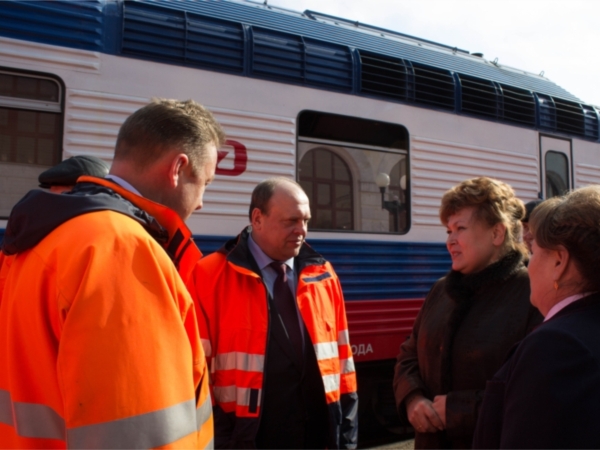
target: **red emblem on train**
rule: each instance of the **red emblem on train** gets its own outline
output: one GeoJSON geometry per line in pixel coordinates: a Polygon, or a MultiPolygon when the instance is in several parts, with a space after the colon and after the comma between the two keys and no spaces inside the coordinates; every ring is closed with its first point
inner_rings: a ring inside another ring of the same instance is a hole
{"type": "Polygon", "coordinates": [[[247,164],[247,151],[245,145],[233,140],[226,140],[224,146],[218,152],[218,162],[216,170],[216,175],[236,176],[240,175],[246,170],[247,164]],[[233,147],[234,155],[233,168],[223,168],[219,167],[220,162],[225,159],[231,150],[223,149],[227,147],[233,147]]]}

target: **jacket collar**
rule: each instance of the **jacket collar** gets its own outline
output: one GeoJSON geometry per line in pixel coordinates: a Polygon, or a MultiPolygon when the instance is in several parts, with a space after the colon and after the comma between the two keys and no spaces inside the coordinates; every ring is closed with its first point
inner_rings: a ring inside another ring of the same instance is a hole
{"type": "Polygon", "coordinates": [[[454,302],[459,303],[471,298],[479,291],[492,285],[504,282],[518,271],[524,268],[523,259],[523,255],[517,251],[510,251],[499,260],[483,269],[482,271],[472,274],[465,275],[457,271],[451,270],[446,278],[445,287],[445,291],[454,302]]]}
{"type": "Polygon", "coordinates": [[[95,177],[84,176],[79,178],[75,187],[71,192],[64,194],[57,194],[41,190],[32,190],[13,208],[7,226],[2,248],[3,252],[10,255],[22,252],[33,247],[60,225],[73,218],[86,213],[109,210],[123,214],[138,222],[168,253],[185,281],[191,272],[195,264],[202,255],[191,239],[191,233],[176,213],[168,208],[137,195],[109,180],[95,177]]]}
{"type": "Polygon", "coordinates": [[[568,305],[559,311],[547,321],[540,325],[540,328],[545,323],[549,323],[560,317],[565,317],[571,314],[576,313],[580,311],[585,310],[593,306],[600,307],[600,292],[595,292],[584,297],[568,305]]]}
{"type": "Polygon", "coordinates": [[[187,281],[196,263],[203,255],[193,241],[192,233],[175,211],[163,205],[136,194],[124,188],[115,182],[108,179],[102,179],[84,176],[78,179],[78,183],[91,182],[109,188],[155,219],[165,232],[163,238],[163,242],[159,241],[175,265],[183,280],[187,281]]]}
{"type": "MultiPolygon", "coordinates": [[[[225,254],[228,261],[235,265],[259,275],[260,271],[248,247],[248,239],[251,229],[249,225],[235,238],[226,242],[219,252],[225,254]]],[[[305,242],[301,246],[299,254],[295,258],[295,265],[298,275],[306,266],[318,265],[322,265],[326,262],[324,258],[305,242]]]]}

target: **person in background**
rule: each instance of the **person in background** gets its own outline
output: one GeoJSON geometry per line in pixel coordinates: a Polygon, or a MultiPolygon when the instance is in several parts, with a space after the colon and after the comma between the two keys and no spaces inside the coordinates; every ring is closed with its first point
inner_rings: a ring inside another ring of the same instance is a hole
{"type": "Polygon", "coordinates": [[[212,448],[213,426],[207,369],[192,300],[184,283],[201,255],[183,221],[202,206],[203,192],[214,176],[218,149],[223,140],[221,128],[208,111],[193,101],[156,100],[130,115],[119,130],[112,167],[107,179],[83,176],[69,193],[59,195],[43,190],[31,190],[13,209],[7,224],[0,265],[0,448],[212,448]]]}
{"type": "Polygon", "coordinates": [[[529,253],[533,252],[532,251],[532,247],[533,236],[531,233],[529,226],[529,220],[533,211],[543,200],[537,200],[529,201],[526,205],[525,203],[526,213],[525,217],[521,220],[523,227],[523,241],[527,247],[529,253]]]}
{"type": "Polygon", "coordinates": [[[485,384],[499,368],[511,347],[541,321],[540,313],[529,304],[529,280],[523,261],[525,250],[520,241],[521,221],[525,213],[523,203],[515,196],[512,188],[503,182],[484,177],[465,180],[443,195],[440,211],[441,222],[447,229],[447,246],[452,262],[452,269],[449,274],[436,282],[429,293],[417,317],[411,335],[401,346],[396,365],[393,385],[399,414],[414,427],[416,433],[415,448],[470,448],[485,384]]]}
{"type": "Polygon", "coordinates": [[[544,322],[515,348],[506,362],[487,385],[474,440],[475,448],[600,448],[600,435],[598,431],[598,418],[600,414],[600,340],[597,333],[600,328],[600,279],[598,275],[600,260],[600,186],[591,186],[576,190],[562,198],[552,198],[538,205],[531,215],[530,226],[533,237],[533,251],[529,265],[531,289],[531,302],[545,317],[544,322]]]}
{"type": "Polygon", "coordinates": [[[357,386],[341,286],[331,264],[304,242],[311,213],[307,196],[297,183],[287,178],[272,178],[258,184],[253,191],[249,212],[251,226],[217,252],[201,259],[195,272],[195,298],[203,343],[211,370],[211,385],[214,396],[215,442],[217,448],[355,448],[357,441],[357,386]]]}
{"type": "Polygon", "coordinates": [[[61,193],[69,191],[74,187],[79,177],[86,175],[100,178],[104,178],[109,172],[109,166],[101,159],[93,156],[85,155],[77,155],[62,161],[58,164],[43,172],[38,176],[39,185],[41,188],[48,189],[52,192],[57,193],[61,193]]]}

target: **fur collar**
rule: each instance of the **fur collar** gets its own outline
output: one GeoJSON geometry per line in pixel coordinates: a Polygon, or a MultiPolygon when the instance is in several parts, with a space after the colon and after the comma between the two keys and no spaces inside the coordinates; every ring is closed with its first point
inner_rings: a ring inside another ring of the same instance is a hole
{"type": "Polygon", "coordinates": [[[475,295],[483,289],[488,289],[492,286],[503,282],[523,267],[523,255],[517,251],[510,251],[504,257],[477,273],[466,275],[453,270],[446,276],[444,290],[455,305],[448,319],[443,347],[444,351],[441,356],[441,368],[442,380],[441,384],[445,392],[450,392],[452,385],[451,357],[454,338],[455,334],[474,302],[475,295]]]}
{"type": "Polygon", "coordinates": [[[477,273],[465,275],[457,271],[452,270],[446,277],[445,290],[448,295],[455,303],[459,304],[471,300],[474,295],[483,288],[495,284],[504,282],[509,278],[517,271],[524,267],[523,262],[523,255],[519,252],[514,250],[507,253],[504,257],[477,273]]]}

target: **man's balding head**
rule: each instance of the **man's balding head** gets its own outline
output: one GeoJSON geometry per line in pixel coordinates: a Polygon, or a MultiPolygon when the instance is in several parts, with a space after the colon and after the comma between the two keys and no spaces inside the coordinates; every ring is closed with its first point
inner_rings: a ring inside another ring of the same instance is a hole
{"type": "Polygon", "coordinates": [[[277,188],[282,189],[287,192],[301,191],[305,195],[301,186],[293,180],[283,177],[274,177],[263,181],[256,186],[252,193],[251,201],[249,209],[249,217],[252,221],[252,211],[257,208],[264,214],[268,214],[269,203],[277,188]]]}
{"type": "Polygon", "coordinates": [[[249,213],[252,226],[252,238],[269,257],[278,261],[284,261],[297,256],[307,233],[307,224],[311,217],[308,198],[299,184],[292,180],[282,177],[267,179],[257,185],[252,194],[252,199],[249,213]]]}

